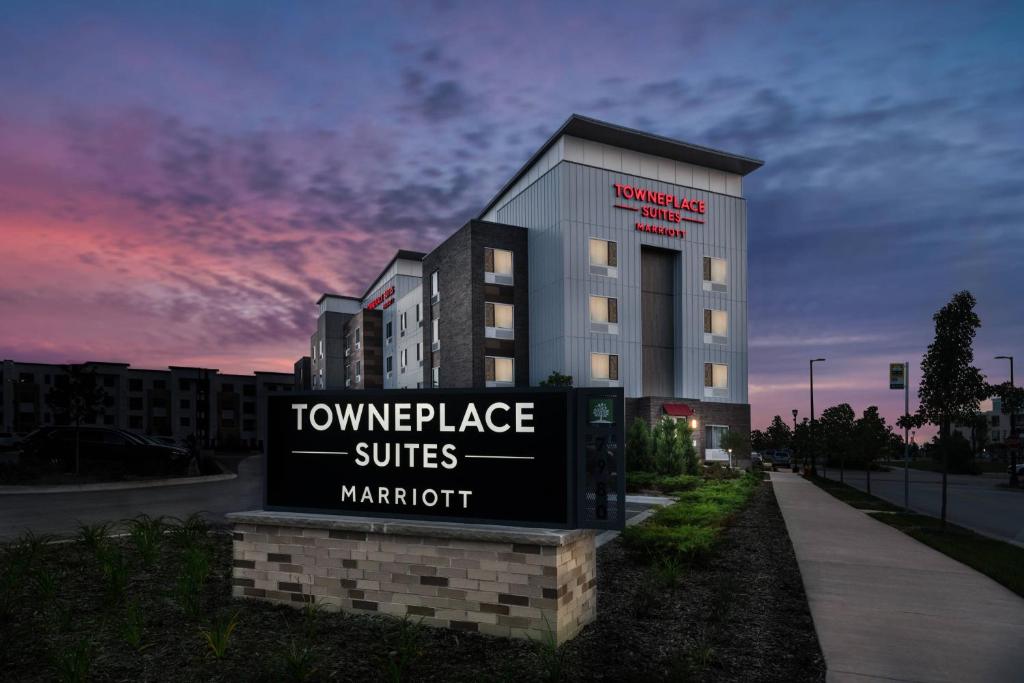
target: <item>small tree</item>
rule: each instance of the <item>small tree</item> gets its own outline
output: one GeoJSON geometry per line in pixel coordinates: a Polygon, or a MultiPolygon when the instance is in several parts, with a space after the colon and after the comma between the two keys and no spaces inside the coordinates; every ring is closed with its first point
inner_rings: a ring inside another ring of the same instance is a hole
{"type": "Polygon", "coordinates": [[[668,416],[662,416],[656,424],[652,433],[654,467],[656,472],[663,475],[677,475],[682,473],[683,469],[682,454],[677,445],[676,427],[675,420],[668,416]]]}
{"type": "Polygon", "coordinates": [[[675,427],[676,448],[678,452],[678,456],[681,461],[683,472],[690,475],[699,475],[700,469],[696,449],[693,443],[693,430],[686,420],[677,420],[675,427]]]}
{"type": "Polygon", "coordinates": [[[630,471],[653,471],[653,460],[651,452],[651,429],[646,421],[637,416],[629,428],[626,439],[626,448],[627,466],[630,471]]]}
{"type": "Polygon", "coordinates": [[[56,383],[47,395],[46,402],[55,415],[59,416],[75,427],[75,475],[80,475],[80,428],[82,423],[93,419],[102,412],[104,402],[107,396],[106,392],[97,384],[94,370],[82,365],[67,365],[64,369],[63,380],[56,383]]]}
{"type": "Polygon", "coordinates": [[[766,434],[760,430],[755,429],[751,433],[751,446],[753,451],[761,452],[770,448],[770,443],[766,434]]]}
{"type": "Polygon", "coordinates": [[[941,506],[941,520],[945,526],[947,506],[947,483],[949,467],[948,447],[951,426],[954,421],[965,422],[979,411],[980,402],[987,396],[987,386],[980,370],[973,366],[973,341],[981,322],[975,311],[976,299],[967,291],[960,291],[932,317],[935,323],[935,336],[922,359],[921,372],[922,377],[918,392],[920,402],[919,421],[933,424],[939,427],[939,446],[943,463],[941,506]]]}
{"type": "Polygon", "coordinates": [[[573,376],[565,375],[557,371],[552,371],[548,377],[540,382],[539,386],[544,387],[573,387],[573,376]]]}
{"type": "Polygon", "coordinates": [[[813,439],[812,430],[808,418],[804,418],[796,427],[793,432],[792,443],[795,457],[806,462],[812,453],[813,447],[813,439]]]}
{"type": "Polygon", "coordinates": [[[745,457],[749,455],[750,447],[749,436],[745,436],[742,432],[727,430],[721,437],[720,444],[722,449],[729,451],[732,457],[745,457]]]}
{"type": "Polygon", "coordinates": [[[879,414],[877,406],[870,406],[864,410],[862,417],[856,421],[854,430],[855,444],[855,449],[866,470],[866,478],[867,492],[871,494],[871,470],[875,459],[888,448],[891,432],[887,427],[885,419],[879,414]]]}

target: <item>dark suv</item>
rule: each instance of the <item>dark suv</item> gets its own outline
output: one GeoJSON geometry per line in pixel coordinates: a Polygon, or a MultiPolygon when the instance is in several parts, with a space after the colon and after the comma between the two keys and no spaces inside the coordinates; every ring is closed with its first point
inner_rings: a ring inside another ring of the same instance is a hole
{"type": "MultiPolygon", "coordinates": [[[[188,472],[192,458],[186,449],[160,444],[143,436],[119,429],[106,427],[81,427],[79,431],[79,443],[80,463],[82,471],[114,471],[135,474],[180,474],[188,472]]],[[[21,450],[22,461],[64,471],[73,470],[75,466],[75,428],[70,426],[45,427],[26,437],[21,450]]]]}

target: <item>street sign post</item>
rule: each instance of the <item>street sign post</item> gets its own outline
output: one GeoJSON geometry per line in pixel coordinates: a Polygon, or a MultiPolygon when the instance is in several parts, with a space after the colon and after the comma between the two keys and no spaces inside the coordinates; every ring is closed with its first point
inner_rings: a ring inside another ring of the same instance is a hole
{"type": "MultiPolygon", "coordinates": [[[[903,389],[905,396],[905,408],[904,415],[909,418],[909,362],[889,364],[889,381],[891,390],[903,389]]],[[[905,425],[904,430],[904,504],[905,511],[909,511],[909,425],[905,425]]]]}

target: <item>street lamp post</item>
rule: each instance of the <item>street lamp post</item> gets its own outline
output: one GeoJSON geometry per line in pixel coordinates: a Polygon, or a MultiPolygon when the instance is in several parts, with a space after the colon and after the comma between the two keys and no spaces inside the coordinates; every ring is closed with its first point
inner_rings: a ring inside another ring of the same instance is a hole
{"type": "MultiPolygon", "coordinates": [[[[1010,409],[1010,438],[1014,444],[1011,449],[1011,458],[1010,477],[1009,486],[1016,488],[1019,484],[1017,470],[1016,452],[1019,446],[1016,429],[1015,403],[1011,400],[1010,409]]],[[[1011,391],[1015,388],[1014,377],[1014,356],[1001,355],[994,358],[999,359],[1008,360],[1010,365],[1010,383],[1011,391]]]]}
{"type": "Polygon", "coordinates": [[[817,358],[809,361],[810,391],[811,434],[811,469],[815,476],[817,476],[816,463],[817,435],[816,422],[814,406],[814,390],[813,377],[814,379],[813,366],[815,362],[825,362],[825,358],[817,358]]]}

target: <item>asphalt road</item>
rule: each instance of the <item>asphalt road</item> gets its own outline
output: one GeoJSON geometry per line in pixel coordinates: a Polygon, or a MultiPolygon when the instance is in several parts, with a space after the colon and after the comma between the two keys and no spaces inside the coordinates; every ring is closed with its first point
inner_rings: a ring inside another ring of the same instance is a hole
{"type": "MultiPolygon", "coordinates": [[[[1008,476],[990,474],[986,475],[949,475],[947,491],[947,519],[951,522],[997,537],[1024,544],[1024,491],[1014,491],[998,486],[1007,482],[1008,476]]],[[[938,517],[941,509],[941,474],[910,469],[910,506],[914,511],[938,517]]],[[[872,472],[872,494],[900,506],[904,500],[904,475],[902,469],[894,469],[888,472],[872,472]]],[[[866,491],[866,477],[863,471],[847,472],[844,483],[866,491]]],[[[829,479],[839,480],[839,470],[828,469],[829,479]]]]}
{"type": "Polygon", "coordinates": [[[88,523],[108,522],[133,517],[143,513],[153,516],[170,516],[182,518],[200,510],[212,519],[222,519],[225,513],[257,508],[262,502],[262,456],[253,456],[239,462],[237,479],[206,483],[147,488],[104,491],[39,494],[0,495],[0,541],[10,540],[29,528],[38,534],[74,535],[79,522],[88,523]]]}
{"type": "MultiPolygon", "coordinates": [[[[75,535],[79,523],[109,522],[133,517],[144,513],[153,516],[169,516],[182,518],[200,511],[213,521],[222,520],[225,513],[259,508],[262,503],[262,456],[253,456],[239,461],[237,479],[207,483],[136,489],[40,494],[0,495],[0,541],[11,540],[28,529],[38,534],[75,535]]],[[[631,518],[650,508],[653,503],[627,501],[627,518],[631,518]]]]}

